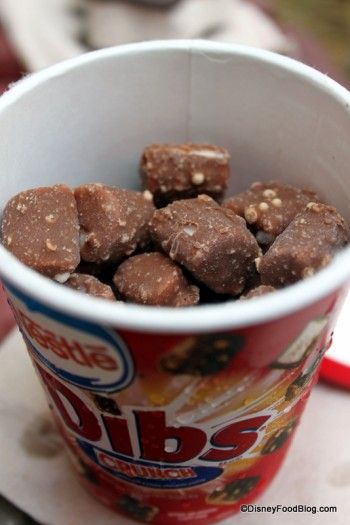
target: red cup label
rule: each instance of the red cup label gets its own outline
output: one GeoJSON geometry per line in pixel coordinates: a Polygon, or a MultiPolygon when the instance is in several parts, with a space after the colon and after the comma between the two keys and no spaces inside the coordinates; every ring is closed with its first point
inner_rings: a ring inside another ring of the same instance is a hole
{"type": "Polygon", "coordinates": [[[125,331],[121,333],[56,312],[7,286],[13,309],[31,356],[46,390],[59,427],[66,441],[76,467],[96,497],[128,517],[158,524],[199,523],[226,517],[259,494],[277,471],[295,430],[329,339],[330,315],[334,302],[329,301],[291,324],[287,318],[276,331],[273,323],[221,334],[173,335],[140,334],[125,331]]]}
{"type": "Polygon", "coordinates": [[[39,366],[38,370],[65,426],[75,435],[77,444],[81,450],[90,460],[110,474],[130,483],[160,489],[183,488],[203,484],[222,475],[224,464],[238,458],[242,459],[254,456],[251,452],[259,443],[265,434],[266,422],[275,418],[278,412],[266,410],[256,413],[250,417],[234,418],[226,416],[217,418],[206,424],[181,424],[174,420],[174,410],[171,405],[159,410],[133,406],[123,406],[123,415],[117,416],[98,414],[88,397],[84,398],[82,393],[65,385],[39,366]]]}

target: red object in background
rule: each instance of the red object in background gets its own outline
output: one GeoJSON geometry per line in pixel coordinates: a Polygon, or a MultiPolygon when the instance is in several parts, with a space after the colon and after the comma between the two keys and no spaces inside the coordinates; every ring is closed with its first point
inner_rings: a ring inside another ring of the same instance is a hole
{"type": "MultiPolygon", "coordinates": [[[[9,84],[21,78],[23,70],[11,48],[3,31],[0,30],[0,93],[3,93],[7,89],[9,84]]],[[[0,287],[0,342],[14,325],[14,321],[13,316],[9,307],[3,290],[0,287]]]]}
{"type": "Polygon", "coordinates": [[[325,357],[322,363],[320,375],[326,381],[335,385],[350,389],[350,367],[342,363],[329,358],[325,357]]]}
{"type": "Polygon", "coordinates": [[[0,27],[0,93],[4,92],[8,87],[11,83],[21,78],[24,71],[24,69],[20,64],[9,44],[7,39],[4,33],[0,27]]]}

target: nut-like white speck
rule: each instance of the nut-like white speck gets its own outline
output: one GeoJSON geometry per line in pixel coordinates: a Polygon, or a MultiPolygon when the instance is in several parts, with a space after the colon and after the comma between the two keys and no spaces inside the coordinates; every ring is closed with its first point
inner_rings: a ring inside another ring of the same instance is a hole
{"type": "Polygon", "coordinates": [[[199,196],[198,194],[198,199],[205,202],[210,203],[214,202],[213,201],[213,199],[209,196],[205,194],[200,194],[199,196]]]}
{"type": "Polygon", "coordinates": [[[50,239],[46,239],[46,243],[45,243],[48,250],[52,251],[56,251],[57,249],[57,245],[53,243],[52,242],[50,239]]]}
{"type": "Polygon", "coordinates": [[[9,236],[7,238],[7,245],[10,246],[12,242],[12,238],[13,237],[9,236]]]}
{"type": "Polygon", "coordinates": [[[45,217],[45,221],[50,224],[52,224],[56,222],[57,220],[57,216],[53,215],[54,214],[50,214],[46,216],[45,217]]]}
{"type": "Polygon", "coordinates": [[[200,185],[204,183],[205,179],[205,178],[204,174],[200,172],[197,172],[193,174],[191,180],[194,185],[200,185]]]}
{"type": "Polygon", "coordinates": [[[101,242],[97,239],[96,235],[93,233],[88,236],[88,238],[90,245],[94,248],[99,248],[101,246],[101,242]]]}
{"type": "Polygon", "coordinates": [[[68,272],[63,272],[65,273],[57,274],[54,276],[54,280],[62,284],[66,282],[69,278],[70,277],[70,273],[68,272]]]}
{"type": "Polygon", "coordinates": [[[256,222],[258,218],[258,215],[256,209],[252,206],[248,206],[244,211],[244,216],[246,220],[249,224],[252,224],[256,222]]]}
{"type": "Polygon", "coordinates": [[[20,213],[24,214],[27,210],[27,206],[25,204],[21,203],[19,203],[16,208],[16,209],[21,212],[20,213]]]}
{"type": "Polygon", "coordinates": [[[123,234],[121,238],[121,242],[123,243],[127,243],[130,239],[129,235],[127,234],[123,234]]]}
{"type": "Polygon", "coordinates": [[[321,267],[325,267],[326,266],[331,262],[332,258],[329,254],[326,254],[323,258],[321,262],[321,267]]]}
{"type": "Polygon", "coordinates": [[[272,201],[273,206],[277,207],[278,208],[282,207],[282,200],[278,198],[274,198],[272,201]]]}
{"type": "Polygon", "coordinates": [[[183,228],[184,233],[185,233],[190,236],[193,236],[197,228],[193,225],[188,225],[183,228]]]}
{"type": "Polygon", "coordinates": [[[257,271],[259,272],[259,268],[261,263],[261,259],[263,258],[259,257],[255,259],[255,263],[257,271]]]}
{"type": "Polygon", "coordinates": [[[322,206],[318,203],[313,202],[309,202],[306,207],[311,210],[317,213],[318,213],[322,210],[322,206]]]}
{"type": "Polygon", "coordinates": [[[260,204],[259,202],[259,209],[262,211],[267,211],[269,209],[269,205],[265,202],[261,202],[260,204]]]}
{"type": "Polygon", "coordinates": [[[272,198],[276,197],[276,192],[274,190],[270,189],[267,189],[263,191],[263,196],[266,198],[274,199],[272,198]]]}
{"type": "Polygon", "coordinates": [[[313,276],[315,272],[315,270],[314,269],[310,267],[307,267],[302,270],[302,276],[303,278],[307,278],[313,276]]]}
{"type": "Polygon", "coordinates": [[[80,247],[83,247],[86,243],[88,236],[85,232],[81,231],[80,230],[79,237],[79,243],[80,247]]]}
{"type": "Polygon", "coordinates": [[[143,198],[147,201],[152,202],[153,200],[153,195],[149,190],[145,190],[143,193],[143,198]]]}

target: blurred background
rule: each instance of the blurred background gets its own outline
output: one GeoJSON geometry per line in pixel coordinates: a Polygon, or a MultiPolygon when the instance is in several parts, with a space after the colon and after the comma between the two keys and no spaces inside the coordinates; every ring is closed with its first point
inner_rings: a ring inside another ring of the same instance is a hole
{"type": "MultiPolygon", "coordinates": [[[[217,41],[232,42],[256,46],[294,57],[322,71],[346,86],[350,87],[350,0],[94,0],[0,0],[0,92],[27,73],[39,70],[57,62],[98,48],[143,40],[173,38],[206,38],[217,41]]],[[[35,523],[0,497],[0,525],[29,525],[35,523]]],[[[13,326],[12,317],[3,295],[0,290],[0,342],[13,326]]]]}
{"type": "Polygon", "coordinates": [[[344,83],[350,82],[350,4],[349,0],[0,0],[0,17],[2,25],[0,52],[1,88],[4,89],[9,81],[19,78],[23,73],[40,69],[56,62],[97,48],[144,40],[170,38],[206,38],[219,41],[240,43],[261,47],[295,57],[320,69],[344,83]]]}

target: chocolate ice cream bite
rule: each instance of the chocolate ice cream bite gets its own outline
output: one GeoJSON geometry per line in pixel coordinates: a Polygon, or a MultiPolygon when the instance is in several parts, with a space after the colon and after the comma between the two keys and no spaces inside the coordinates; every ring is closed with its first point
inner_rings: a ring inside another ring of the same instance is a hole
{"type": "Polygon", "coordinates": [[[202,195],[195,199],[182,200],[174,202],[166,207],[155,211],[150,226],[152,238],[173,260],[182,265],[197,279],[217,293],[223,294],[238,295],[244,290],[246,283],[254,271],[254,259],[260,255],[260,249],[254,237],[247,228],[244,220],[229,209],[224,209],[208,196],[202,195]]]}
{"type": "Polygon", "coordinates": [[[347,245],[349,240],[349,234],[344,220],[334,207],[319,203],[310,202],[301,213],[299,213],[282,234],[278,236],[276,240],[263,257],[257,259],[256,264],[263,284],[280,288],[311,276],[317,271],[329,264],[336,252],[347,245]]]}
{"type": "Polygon", "coordinates": [[[221,199],[226,189],[230,171],[230,155],[226,149],[208,144],[154,144],[145,148],[140,163],[140,172],[144,187],[152,193],[158,207],[164,206],[175,200],[195,197],[203,193],[210,195],[215,199],[221,199]]]}
{"type": "Polygon", "coordinates": [[[111,287],[105,284],[100,281],[95,277],[91,275],[85,274],[73,273],[66,282],[65,285],[71,288],[86,294],[106,299],[112,301],[116,301],[116,298],[113,292],[111,287]]]}
{"type": "Polygon", "coordinates": [[[12,198],[5,207],[2,223],[2,240],[5,247],[22,262],[29,267],[48,277],[54,278],[60,282],[64,282],[80,263],[79,244],[79,229],[77,208],[72,190],[65,185],[55,185],[51,187],[41,187],[21,192],[12,198]]]}
{"type": "Polygon", "coordinates": [[[149,240],[148,223],[152,216],[154,209],[151,195],[147,192],[140,192],[108,186],[98,183],[81,185],[75,189],[75,196],[77,204],[80,227],[80,244],[81,256],[84,261],[98,263],[119,261],[123,258],[134,253],[136,249],[145,247],[149,240]]]}
{"type": "Polygon", "coordinates": [[[199,302],[199,289],[195,286],[189,284],[182,271],[174,262],[162,253],[155,252],[136,255],[129,258],[120,265],[113,279],[114,284],[121,295],[128,302],[148,305],[161,306],[173,306],[177,307],[194,305],[199,302]]]}

